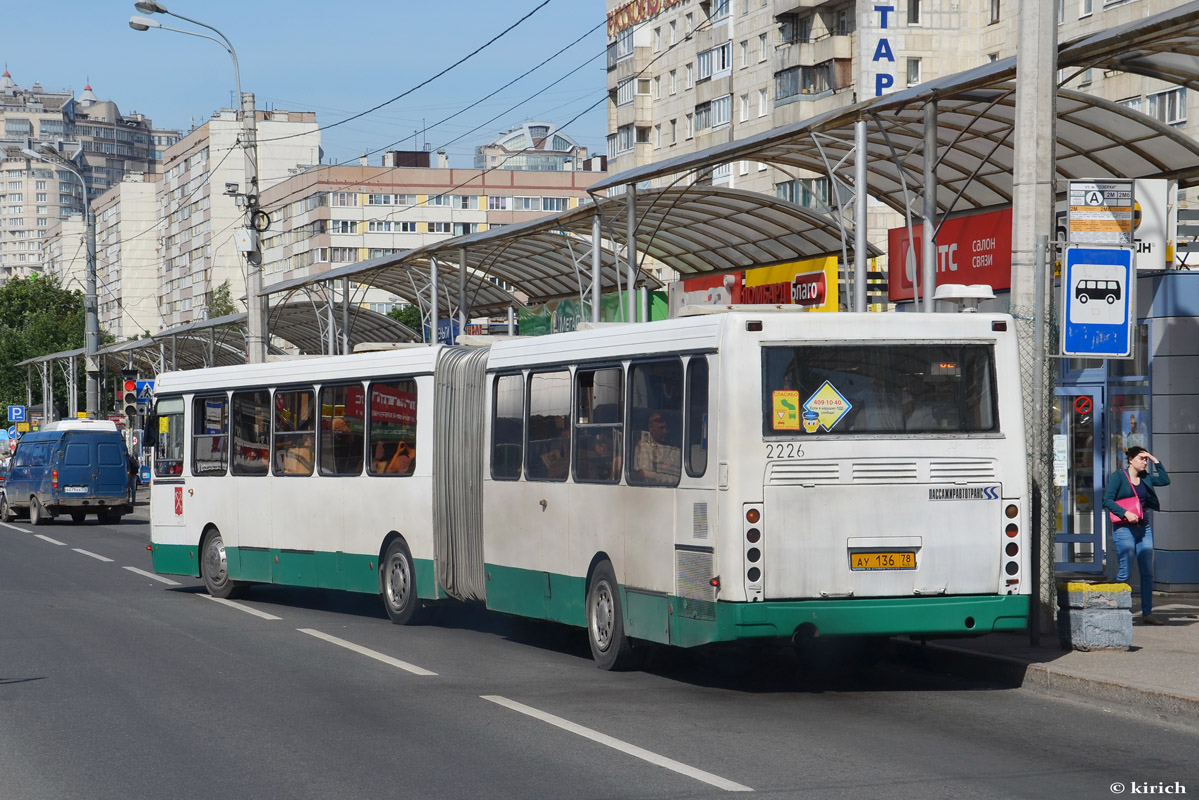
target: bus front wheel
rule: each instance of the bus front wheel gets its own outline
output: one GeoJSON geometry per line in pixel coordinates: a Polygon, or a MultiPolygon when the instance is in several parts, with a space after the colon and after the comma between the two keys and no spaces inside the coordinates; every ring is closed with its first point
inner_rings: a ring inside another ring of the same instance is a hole
{"type": "Polygon", "coordinates": [[[218,530],[213,529],[204,540],[201,562],[204,584],[210,595],[220,599],[227,599],[239,596],[244,592],[244,585],[229,578],[226,551],[222,536],[218,530]]]}
{"type": "Polygon", "coordinates": [[[414,624],[419,621],[419,615],[422,605],[416,590],[414,565],[410,552],[402,539],[398,538],[391,542],[386,551],[380,568],[381,587],[385,608],[389,617],[394,624],[401,625],[414,624]]]}
{"type": "Polygon", "coordinates": [[[623,612],[619,590],[612,565],[606,560],[598,564],[592,576],[587,593],[587,620],[588,636],[592,654],[599,668],[606,670],[626,670],[636,667],[636,654],[629,639],[624,633],[623,612]]]}
{"type": "Polygon", "coordinates": [[[15,515],[7,500],[5,495],[0,494],[0,521],[7,522],[5,523],[11,522],[15,519],[15,515]]]}

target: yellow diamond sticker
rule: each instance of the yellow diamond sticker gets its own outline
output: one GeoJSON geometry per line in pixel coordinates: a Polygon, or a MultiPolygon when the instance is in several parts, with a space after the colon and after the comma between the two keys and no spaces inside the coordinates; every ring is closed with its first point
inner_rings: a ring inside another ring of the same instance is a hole
{"type": "Polygon", "coordinates": [[[814,432],[822,427],[829,432],[853,407],[846,398],[826,380],[815,393],[804,403],[805,415],[805,431],[814,432]],[[815,418],[810,417],[814,414],[815,418]]]}
{"type": "Polygon", "coordinates": [[[773,392],[772,397],[773,408],[772,425],[774,430],[796,430],[800,429],[799,410],[800,399],[798,391],[790,391],[782,390],[773,392]]]}

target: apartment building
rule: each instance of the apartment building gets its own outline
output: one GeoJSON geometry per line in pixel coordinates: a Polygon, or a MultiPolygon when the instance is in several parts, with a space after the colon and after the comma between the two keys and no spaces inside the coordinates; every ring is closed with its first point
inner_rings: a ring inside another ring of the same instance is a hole
{"type": "MultiPolygon", "coordinates": [[[[603,177],[605,173],[475,169],[350,166],[321,166],[298,174],[263,193],[262,203],[272,216],[272,228],[263,241],[264,284],[315,275],[339,266],[398,253],[444,239],[492,229],[575,208],[589,200],[585,188],[603,177]]],[[[386,293],[371,292],[361,302],[384,314],[402,300],[386,293]]]]}
{"type": "Polygon", "coordinates": [[[566,171],[587,169],[589,164],[587,148],[578,144],[573,138],[548,123],[531,121],[505,132],[493,142],[476,148],[475,169],[494,169],[544,171],[566,171]]]}
{"type": "MultiPolygon", "coordinates": [[[[236,185],[236,192],[246,192],[244,152],[239,142],[243,125],[233,110],[223,109],[166,150],[157,194],[158,248],[157,302],[160,328],[167,328],[206,318],[213,290],[229,280],[234,301],[245,308],[246,260],[236,247],[235,232],[244,227],[244,213],[227,189],[236,185]]],[[[293,174],[320,161],[320,132],[313,112],[259,110],[256,117],[259,195],[264,195],[293,174]]]]}
{"type": "Polygon", "coordinates": [[[3,136],[0,140],[0,282],[13,275],[26,275],[46,269],[42,246],[54,222],[83,208],[82,195],[77,179],[66,170],[29,157],[23,150],[36,143],[67,143],[67,153],[81,149],[76,164],[85,182],[88,198],[93,200],[128,174],[154,172],[158,161],[155,148],[159,143],[178,140],[179,132],[154,129],[151,120],[135,112],[123,115],[113,101],[99,99],[89,84],[77,99],[71,90],[49,91],[36,82],[28,89],[18,86],[6,68],[0,78],[0,119],[3,123],[3,136]]]}

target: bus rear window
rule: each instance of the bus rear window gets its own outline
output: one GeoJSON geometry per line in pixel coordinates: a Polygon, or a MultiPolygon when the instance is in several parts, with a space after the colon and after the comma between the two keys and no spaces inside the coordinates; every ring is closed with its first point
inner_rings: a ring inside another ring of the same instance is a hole
{"type": "Polygon", "coordinates": [[[818,344],[763,348],[763,433],[767,436],[832,433],[878,435],[936,433],[984,433],[998,430],[993,348],[985,344],[923,343],[888,344],[882,342],[865,345],[818,344]]]}

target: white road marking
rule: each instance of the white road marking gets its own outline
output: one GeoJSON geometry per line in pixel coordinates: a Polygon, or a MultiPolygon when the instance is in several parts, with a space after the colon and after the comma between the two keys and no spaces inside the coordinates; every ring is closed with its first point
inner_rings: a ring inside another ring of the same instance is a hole
{"type": "Polygon", "coordinates": [[[181,585],[181,584],[173,580],[130,566],[125,566],[124,569],[143,576],[168,585],[177,586],[181,585]]]}
{"type": "Polygon", "coordinates": [[[41,534],[36,534],[35,537],[43,540],[49,543],[60,546],[66,546],[66,543],[56,540],[48,536],[41,534]]]}
{"type": "Polygon", "coordinates": [[[436,676],[436,673],[417,666],[338,638],[313,629],[303,628],[305,629],[296,629],[301,632],[387,664],[421,676],[436,676]]]}
{"type": "Polygon", "coordinates": [[[72,548],[76,552],[88,556],[103,562],[112,562],[113,559],[85,550],[78,548],[72,548]]]}
{"type": "Polygon", "coordinates": [[[200,594],[195,596],[213,601],[258,617],[268,620],[280,620],[282,618],[239,603],[205,594],[200,594]]]}
{"type": "Polygon", "coordinates": [[[26,533],[30,532],[27,529],[18,527],[14,525],[8,523],[0,522],[0,526],[2,526],[22,533],[26,533]]]}
{"type": "Polygon", "coordinates": [[[574,723],[562,718],[500,696],[481,696],[481,698],[542,721],[627,754],[727,791],[744,792],[755,791],[750,787],[745,786],[630,744],[574,723]]]}

